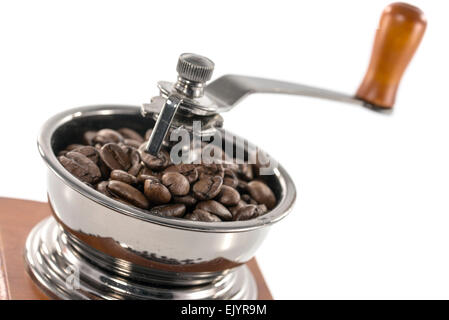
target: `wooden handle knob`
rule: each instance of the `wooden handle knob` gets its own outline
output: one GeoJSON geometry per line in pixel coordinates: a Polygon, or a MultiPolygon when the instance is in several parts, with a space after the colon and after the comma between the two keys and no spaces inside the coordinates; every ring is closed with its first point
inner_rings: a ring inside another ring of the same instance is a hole
{"type": "Polygon", "coordinates": [[[376,106],[383,108],[392,108],[394,104],[397,89],[401,78],[406,68],[414,54],[422,38],[426,28],[427,23],[423,13],[420,9],[405,3],[393,3],[385,8],[380,20],[379,27],[376,34],[370,62],[368,69],[362,82],[356,94],[356,97],[376,106]]]}

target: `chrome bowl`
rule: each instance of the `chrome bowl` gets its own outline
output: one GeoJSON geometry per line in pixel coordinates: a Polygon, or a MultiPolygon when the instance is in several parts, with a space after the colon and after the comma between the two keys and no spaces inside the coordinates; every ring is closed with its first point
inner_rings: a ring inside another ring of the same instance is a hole
{"type": "MultiPolygon", "coordinates": [[[[251,259],[265,238],[272,224],[284,218],[290,211],[295,201],[296,191],[292,180],[286,171],[279,165],[272,176],[267,176],[266,182],[270,185],[278,200],[278,205],[267,214],[252,220],[229,222],[202,222],[156,216],[138,208],[126,205],[106,196],[83,183],[65,169],[57,159],[56,154],[69,144],[79,142],[84,131],[111,128],[130,127],[141,133],[154,126],[154,120],[141,116],[139,107],[133,106],[99,105],[68,110],[58,114],[48,120],[44,125],[38,140],[39,151],[48,168],[48,199],[53,212],[53,217],[65,240],[60,242],[75,251],[87,261],[94,262],[103,270],[114,272],[115,276],[134,281],[149,281],[154,284],[191,288],[195,286],[206,286],[226,277],[251,259]]],[[[48,233],[39,237],[34,229],[32,243],[27,244],[26,257],[31,275],[41,283],[46,282],[47,291],[54,291],[50,280],[42,280],[42,267],[41,259],[49,256],[49,246],[55,247],[55,255],[61,258],[61,245],[47,244],[40,253],[30,252],[38,250],[35,243],[49,241],[48,233]]],[[[59,297],[66,298],[71,296],[59,294],[59,297]]]]}

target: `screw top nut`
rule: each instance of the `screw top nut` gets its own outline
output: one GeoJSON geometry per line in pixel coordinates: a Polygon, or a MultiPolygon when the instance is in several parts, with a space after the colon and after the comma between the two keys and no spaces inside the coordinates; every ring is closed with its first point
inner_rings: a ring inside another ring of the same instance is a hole
{"type": "Polygon", "coordinates": [[[195,54],[189,53],[185,53],[180,55],[176,69],[179,75],[183,78],[190,81],[203,83],[211,79],[214,68],[214,63],[209,59],[203,56],[195,54]]]}

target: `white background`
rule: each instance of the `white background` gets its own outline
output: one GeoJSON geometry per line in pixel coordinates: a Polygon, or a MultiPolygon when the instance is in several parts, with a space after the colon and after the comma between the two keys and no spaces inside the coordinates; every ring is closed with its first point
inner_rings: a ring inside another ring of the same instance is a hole
{"type": "MultiPolygon", "coordinates": [[[[298,187],[298,201],[291,215],[275,226],[257,256],[261,267],[275,298],[301,299],[322,298],[449,298],[449,145],[449,105],[447,97],[449,7],[446,1],[412,1],[423,9],[429,21],[426,35],[402,81],[393,117],[383,116],[352,106],[306,98],[268,95],[252,96],[224,117],[226,127],[256,143],[276,157],[290,173],[298,187]]],[[[216,64],[215,76],[236,73],[283,79],[353,93],[364,75],[380,13],[389,1],[147,1],[16,1],[0,2],[0,171],[0,196],[46,200],[45,167],[37,152],[36,137],[43,122],[57,112],[76,106],[104,103],[141,104],[157,93],[157,80],[174,80],[177,57],[181,52],[196,52],[212,58],[216,64]]]]}

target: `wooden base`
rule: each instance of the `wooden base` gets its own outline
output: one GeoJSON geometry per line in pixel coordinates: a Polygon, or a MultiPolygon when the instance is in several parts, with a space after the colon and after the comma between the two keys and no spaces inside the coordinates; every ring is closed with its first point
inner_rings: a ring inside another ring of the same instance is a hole
{"type": "MultiPolygon", "coordinates": [[[[30,230],[40,221],[51,214],[51,211],[48,203],[25,200],[12,199],[8,198],[0,198],[0,300],[6,300],[10,299],[19,300],[47,300],[49,298],[41,292],[27,274],[24,265],[23,252],[26,238],[30,230]]],[[[271,294],[255,259],[253,259],[247,264],[255,278],[259,291],[259,300],[269,300],[273,299],[271,294]]]]}

